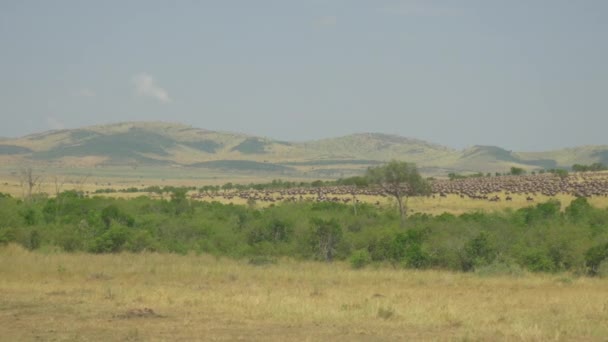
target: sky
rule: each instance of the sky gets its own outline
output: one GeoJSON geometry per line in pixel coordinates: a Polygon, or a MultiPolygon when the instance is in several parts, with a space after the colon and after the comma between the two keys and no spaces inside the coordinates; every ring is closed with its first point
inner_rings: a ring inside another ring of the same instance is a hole
{"type": "Polygon", "coordinates": [[[393,0],[231,0],[201,1],[111,0],[97,1],[75,0],[0,0],[0,136],[15,137],[41,131],[127,121],[161,121],[181,123],[210,130],[233,131],[291,141],[313,140],[362,132],[380,132],[421,139],[459,149],[475,145],[496,145],[514,151],[536,151],[608,142],[608,0],[479,0],[475,1],[393,0]]]}

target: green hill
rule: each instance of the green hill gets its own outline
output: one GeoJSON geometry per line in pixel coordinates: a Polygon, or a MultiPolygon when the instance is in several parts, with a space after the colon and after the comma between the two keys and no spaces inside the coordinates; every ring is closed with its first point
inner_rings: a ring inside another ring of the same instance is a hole
{"type": "Polygon", "coordinates": [[[0,155],[11,155],[26,154],[31,152],[33,151],[26,147],[11,145],[2,145],[4,144],[0,145],[0,155]]]}
{"type": "Polygon", "coordinates": [[[314,175],[332,177],[360,173],[368,167],[394,159],[416,162],[425,173],[434,174],[452,172],[503,172],[514,166],[530,170],[543,168],[568,167],[574,164],[608,163],[608,146],[585,146],[545,152],[513,152],[494,146],[476,146],[463,150],[458,150],[417,139],[378,133],[358,133],[340,137],[304,142],[288,142],[236,133],[210,131],[185,125],[159,122],[127,122],[114,124],[43,132],[14,139],[4,139],[0,145],[0,160],[5,159],[5,163],[28,162],[50,163],[61,166],[69,166],[86,160],[89,166],[119,165],[132,166],[179,166],[237,172],[260,172],[295,175],[314,175]]]}

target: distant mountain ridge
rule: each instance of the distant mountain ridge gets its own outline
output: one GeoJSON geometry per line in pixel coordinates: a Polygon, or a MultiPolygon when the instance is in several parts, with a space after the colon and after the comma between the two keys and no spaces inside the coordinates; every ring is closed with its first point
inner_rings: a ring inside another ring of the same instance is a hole
{"type": "Polygon", "coordinates": [[[323,176],[356,174],[370,166],[375,165],[394,159],[415,162],[426,173],[465,172],[503,172],[514,166],[531,170],[570,166],[576,163],[585,164],[596,162],[608,163],[608,146],[585,146],[542,152],[512,152],[496,146],[474,146],[461,151],[422,140],[381,133],[357,133],[340,137],[301,142],[290,142],[238,133],[212,131],[179,124],[156,122],[126,122],[80,128],[48,131],[0,141],[0,159],[11,157],[10,161],[35,162],[62,166],[81,165],[99,167],[114,165],[172,166],[248,172],[275,172],[283,174],[313,173],[323,176]]]}

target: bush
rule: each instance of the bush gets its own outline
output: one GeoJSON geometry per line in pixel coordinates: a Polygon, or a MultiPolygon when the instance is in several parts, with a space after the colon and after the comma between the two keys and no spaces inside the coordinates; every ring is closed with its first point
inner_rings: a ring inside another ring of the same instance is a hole
{"type": "Polygon", "coordinates": [[[594,246],[588,250],[585,254],[585,262],[588,269],[588,273],[591,275],[598,275],[600,265],[608,258],[608,244],[604,244],[602,245],[594,246]]]}
{"type": "Polygon", "coordinates": [[[127,241],[129,236],[129,233],[125,227],[114,225],[95,240],[91,248],[92,252],[99,253],[113,253],[120,252],[127,241]]]}
{"type": "Polygon", "coordinates": [[[20,215],[21,215],[26,225],[29,226],[35,225],[37,222],[37,216],[36,212],[33,208],[29,207],[30,208],[25,208],[24,210],[20,211],[20,215]]]}
{"type": "Polygon", "coordinates": [[[430,259],[429,255],[422,248],[420,244],[412,244],[407,250],[406,255],[404,261],[404,266],[410,268],[414,268],[418,269],[427,267],[429,263],[430,259]]]}
{"type": "Polygon", "coordinates": [[[157,251],[160,249],[157,243],[149,231],[143,230],[139,230],[132,233],[130,238],[125,245],[125,249],[132,252],[138,252],[147,251],[152,252],[157,251]]]}
{"type": "Polygon", "coordinates": [[[78,251],[83,249],[83,244],[81,240],[77,237],[73,235],[66,235],[61,237],[61,238],[58,242],[59,245],[64,251],[69,252],[73,252],[78,251]]]}
{"type": "Polygon", "coordinates": [[[285,221],[274,218],[267,222],[263,222],[262,224],[258,225],[251,230],[248,235],[248,240],[249,244],[254,244],[259,243],[265,241],[275,243],[286,242],[290,239],[293,229],[291,225],[285,221]]]}
{"type": "Polygon", "coordinates": [[[390,259],[394,264],[399,263],[408,268],[424,268],[429,264],[430,258],[428,254],[422,249],[422,244],[425,232],[421,230],[413,229],[409,229],[404,233],[400,232],[395,235],[390,245],[389,250],[390,259]]]}
{"type": "Polygon", "coordinates": [[[6,228],[4,229],[0,229],[0,245],[5,245],[11,242],[17,241],[16,240],[16,236],[15,229],[10,228],[6,228]]]}
{"type": "Polygon", "coordinates": [[[583,219],[590,216],[590,213],[594,210],[588,202],[586,198],[580,197],[572,201],[570,205],[566,207],[565,212],[566,216],[575,222],[581,221],[583,219]]]}
{"type": "Polygon", "coordinates": [[[525,174],[525,170],[521,168],[517,167],[511,167],[510,170],[510,174],[513,175],[521,175],[525,174]]]}
{"type": "Polygon", "coordinates": [[[527,225],[533,225],[546,220],[558,218],[560,214],[561,202],[556,199],[552,199],[546,202],[537,204],[535,207],[531,207],[519,209],[517,212],[519,215],[523,215],[524,220],[527,225]]]}
{"type": "Polygon", "coordinates": [[[122,212],[116,205],[112,204],[104,208],[101,213],[101,218],[106,228],[109,228],[113,221],[117,223],[123,224],[129,227],[134,227],[134,218],[122,212]]]}
{"type": "Polygon", "coordinates": [[[522,261],[524,267],[533,272],[553,272],[557,271],[556,266],[551,258],[546,251],[536,248],[527,251],[523,256],[522,261]]]}
{"type": "Polygon", "coordinates": [[[389,208],[363,204],[357,206],[358,215],[354,217],[352,205],[337,203],[282,203],[273,207],[262,208],[193,201],[189,201],[183,190],[173,195],[172,201],[154,200],[144,197],[126,200],[99,197],[87,198],[76,192],[64,192],[54,199],[43,199],[28,203],[12,198],[0,198],[0,244],[15,242],[31,249],[56,247],[68,251],[88,251],[98,253],[160,251],[184,254],[193,251],[237,258],[252,258],[252,263],[265,262],[263,258],[293,257],[329,261],[336,259],[347,260],[353,268],[365,267],[368,263],[389,261],[394,266],[474,271],[480,274],[518,273],[514,260],[521,268],[537,272],[566,271],[599,275],[606,266],[602,265],[608,257],[608,211],[591,207],[585,198],[576,199],[561,214],[559,202],[554,200],[523,209],[491,214],[476,212],[459,215],[444,214],[437,216],[415,213],[402,225],[397,211],[389,208]],[[177,215],[178,207],[186,210],[177,215]]]}
{"type": "Polygon", "coordinates": [[[496,251],[489,241],[488,234],[485,232],[480,232],[477,236],[466,243],[464,247],[464,254],[462,262],[462,271],[470,271],[477,267],[487,265],[493,262],[496,257],[496,251]]]}
{"type": "Polygon", "coordinates": [[[351,255],[350,259],[350,263],[352,268],[355,269],[360,269],[364,267],[370,263],[371,261],[371,257],[368,251],[364,249],[356,251],[351,255]]]}

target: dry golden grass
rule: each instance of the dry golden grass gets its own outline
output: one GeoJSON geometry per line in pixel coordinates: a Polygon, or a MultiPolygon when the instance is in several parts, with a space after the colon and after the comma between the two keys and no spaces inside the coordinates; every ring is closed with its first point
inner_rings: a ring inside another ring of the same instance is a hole
{"type": "Polygon", "coordinates": [[[100,255],[30,252],[11,244],[0,249],[0,337],[8,341],[35,340],[96,340],[100,341],[119,340],[232,340],[291,341],[453,340],[600,341],[608,337],[608,281],[599,279],[577,278],[567,275],[524,275],[518,278],[500,277],[486,278],[475,275],[435,271],[415,272],[382,267],[375,269],[352,270],[344,263],[329,264],[281,260],[275,265],[253,266],[244,261],[217,259],[211,256],[142,254],[100,255]]]}
{"type": "MultiPolygon", "coordinates": [[[[504,201],[505,196],[504,193],[496,193],[489,196],[498,195],[503,199],[498,202],[493,202],[486,200],[471,199],[466,197],[461,199],[458,195],[448,195],[444,198],[437,196],[434,198],[413,198],[409,200],[409,207],[415,212],[419,212],[437,215],[447,212],[454,214],[460,214],[477,211],[483,211],[487,212],[500,211],[507,209],[518,209],[545,202],[551,199],[556,199],[560,201],[563,209],[569,205],[576,197],[569,195],[560,194],[554,197],[540,195],[534,196],[534,201],[530,202],[526,200],[527,195],[509,195],[514,199],[511,201],[504,201]]],[[[608,197],[593,197],[588,199],[589,203],[598,208],[608,208],[608,197]]]]}
{"type": "MultiPolygon", "coordinates": [[[[143,188],[149,186],[173,186],[177,187],[182,186],[188,186],[201,187],[205,185],[222,185],[228,182],[232,182],[240,184],[259,183],[264,183],[272,181],[273,177],[251,176],[244,175],[228,178],[221,178],[215,174],[208,175],[200,178],[171,178],[149,177],[145,178],[132,176],[106,176],[79,174],[73,175],[59,174],[61,187],[60,191],[70,190],[87,191],[91,193],[99,189],[124,189],[132,187],[143,188]]],[[[10,194],[16,197],[22,197],[24,190],[17,175],[9,175],[0,173],[0,192],[10,194]]],[[[35,193],[44,193],[54,196],[56,192],[56,184],[54,180],[55,174],[49,172],[42,174],[42,182],[35,189],[35,193]]],[[[113,193],[114,197],[123,197],[123,193],[113,193]]]]}
{"type": "MultiPolygon", "coordinates": [[[[526,200],[527,195],[515,195],[511,194],[513,201],[507,201],[503,200],[496,202],[466,198],[461,198],[456,195],[447,195],[447,197],[423,198],[416,197],[408,199],[409,214],[422,213],[437,215],[445,213],[449,213],[457,215],[478,211],[489,212],[502,211],[506,209],[518,209],[535,205],[552,199],[556,199],[560,201],[563,209],[565,209],[575,197],[570,195],[559,195],[554,197],[542,196],[536,196],[535,201],[531,202],[526,200]]],[[[396,206],[395,200],[390,197],[359,195],[357,200],[367,203],[374,204],[379,202],[381,206],[396,206]]],[[[220,196],[216,196],[213,198],[206,197],[201,200],[208,201],[215,201],[226,204],[246,205],[248,200],[236,197],[230,199],[226,199],[220,196]]],[[[608,197],[593,197],[588,199],[590,204],[598,208],[608,208],[608,197]]],[[[266,207],[273,203],[259,201],[255,204],[259,207],[266,207]]],[[[309,200],[314,201],[317,197],[314,195],[303,196],[303,200],[309,200]]],[[[352,195],[332,195],[332,197],[352,199],[352,195]]],[[[269,193],[273,196],[277,197],[280,193],[269,193]]],[[[503,198],[504,200],[504,194],[496,193],[503,198]]],[[[135,197],[142,194],[131,194],[135,197]]],[[[127,194],[119,194],[123,198],[127,194]]],[[[108,194],[108,196],[114,196],[117,194],[108,194]]]]}

